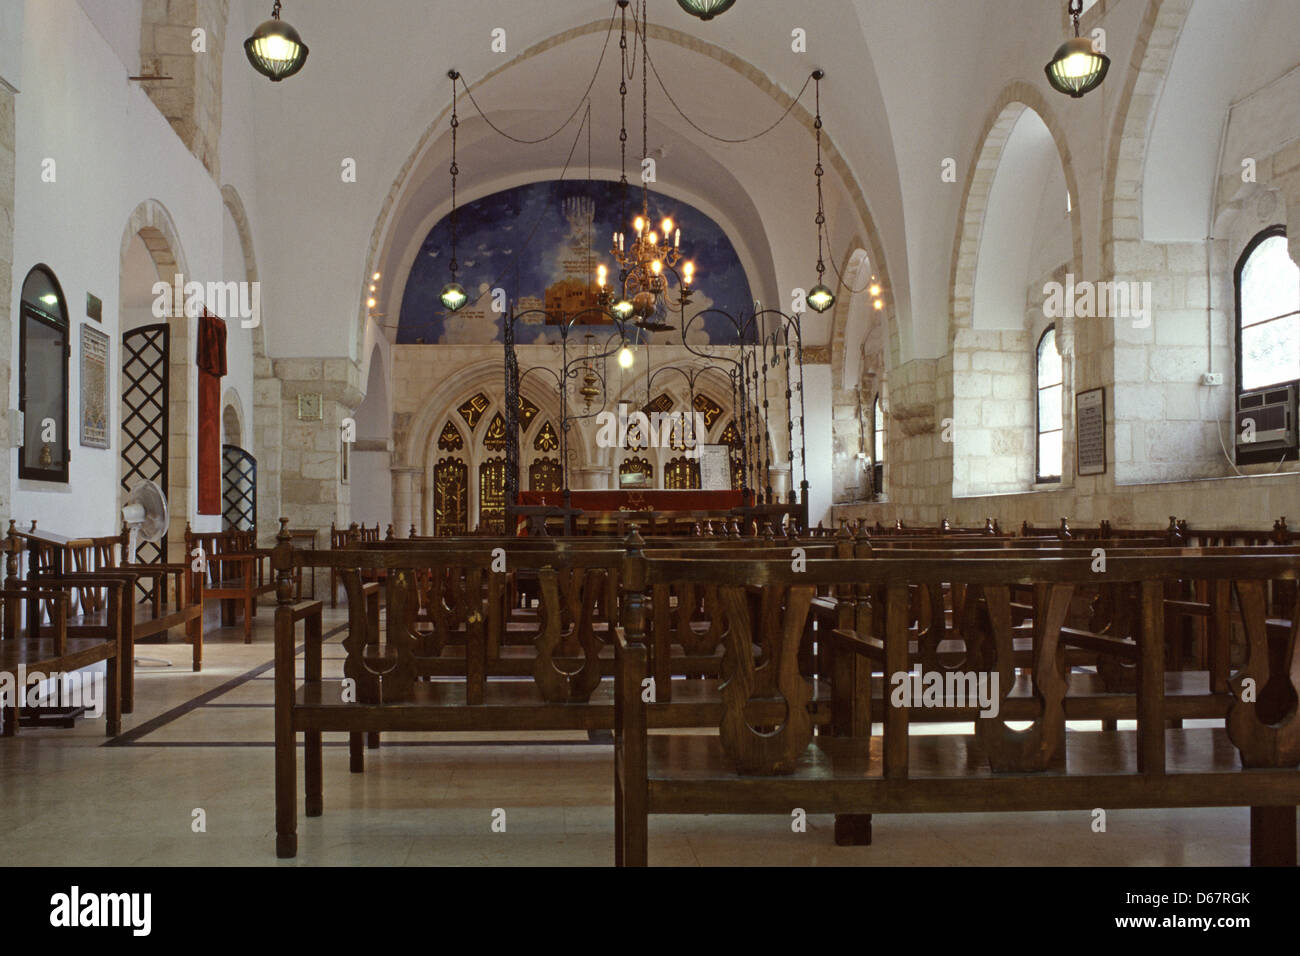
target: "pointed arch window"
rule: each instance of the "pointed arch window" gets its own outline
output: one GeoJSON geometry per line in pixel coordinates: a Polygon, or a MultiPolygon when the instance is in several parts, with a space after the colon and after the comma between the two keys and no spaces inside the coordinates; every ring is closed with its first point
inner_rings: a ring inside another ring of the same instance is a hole
{"type": "Polygon", "coordinates": [[[1285,227],[1278,225],[1262,231],[1248,243],[1234,271],[1237,314],[1236,349],[1237,393],[1300,380],[1300,269],[1290,257],[1285,227]]]}
{"type": "Polygon", "coordinates": [[[542,452],[553,452],[558,450],[559,446],[558,436],[550,421],[546,421],[538,432],[533,442],[534,450],[542,452]]]}
{"type": "Polygon", "coordinates": [[[448,451],[456,451],[464,449],[464,441],[459,431],[449,419],[445,424],[438,441],[437,446],[439,450],[448,451]]]}
{"type": "Polygon", "coordinates": [[[498,412],[494,416],[489,423],[483,437],[483,446],[490,451],[504,451],[507,445],[506,428],[504,417],[498,412]]]}
{"type": "Polygon", "coordinates": [[[1063,449],[1063,363],[1057,346],[1055,325],[1051,325],[1045,330],[1038,342],[1036,353],[1036,483],[1047,483],[1060,481],[1062,473],[1063,449]]]}
{"type": "Polygon", "coordinates": [[[880,395],[876,394],[872,408],[873,432],[872,463],[872,483],[873,497],[878,499],[884,495],[884,465],[887,446],[886,442],[885,419],[880,395]]]}

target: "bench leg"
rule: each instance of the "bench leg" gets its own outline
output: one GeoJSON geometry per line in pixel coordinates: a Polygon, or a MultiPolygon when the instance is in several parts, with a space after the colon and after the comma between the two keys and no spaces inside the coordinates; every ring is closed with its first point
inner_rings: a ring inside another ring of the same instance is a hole
{"type": "Polygon", "coordinates": [[[123,706],[123,694],[119,658],[115,657],[109,659],[106,663],[105,711],[106,717],[106,736],[115,737],[121,733],[121,722],[123,706]]]}
{"type": "Polygon", "coordinates": [[[244,643],[248,644],[252,644],[252,631],[254,599],[250,596],[246,596],[244,599],[244,643]]]}
{"type": "Polygon", "coordinates": [[[309,817],[321,816],[323,811],[323,760],[322,733],[317,730],[304,732],[305,744],[305,814],[309,817]]]}
{"type": "Polygon", "coordinates": [[[134,710],[134,657],[135,641],[133,628],[126,628],[122,638],[122,653],[119,671],[121,712],[125,714],[132,714],[134,710]]]}
{"type": "Polygon", "coordinates": [[[363,734],[359,732],[351,732],[349,736],[350,764],[350,771],[353,773],[363,773],[364,766],[363,734]]]}
{"type": "Polygon", "coordinates": [[[375,750],[379,749],[380,743],[380,733],[377,731],[372,731],[367,733],[367,749],[375,750]]]}
{"type": "Polygon", "coordinates": [[[836,846],[870,846],[872,842],[872,814],[836,814],[834,825],[834,838],[836,846]]]}
{"type": "Polygon", "coordinates": [[[1297,819],[1295,806],[1250,807],[1251,866],[1297,866],[1297,819]]]}
{"type": "Polygon", "coordinates": [[[188,640],[192,648],[192,672],[201,672],[203,652],[203,640],[202,617],[198,616],[190,620],[186,626],[188,640]]]}
{"type": "MultiPolygon", "coordinates": [[[[276,646],[275,691],[275,775],[276,851],[278,858],[293,858],[297,852],[297,799],[296,734],[293,728],[292,710],[294,695],[294,655],[292,642],[280,639],[281,635],[277,635],[276,646]]],[[[283,607],[279,613],[287,613],[283,607]]],[[[277,631],[281,623],[277,619],[277,631]]]]}
{"type": "Polygon", "coordinates": [[[221,614],[221,623],[222,627],[232,627],[235,623],[235,599],[229,598],[224,598],[220,600],[221,614]]]}

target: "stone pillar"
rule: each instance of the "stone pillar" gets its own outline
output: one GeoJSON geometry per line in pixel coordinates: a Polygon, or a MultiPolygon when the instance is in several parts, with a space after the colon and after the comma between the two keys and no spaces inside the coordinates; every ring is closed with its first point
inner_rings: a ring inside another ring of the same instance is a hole
{"type": "Polygon", "coordinates": [[[283,447],[281,473],[281,510],[294,527],[328,528],[332,522],[345,526],[352,520],[350,486],[341,483],[340,461],[342,420],[351,416],[362,398],[358,366],[349,359],[285,359],[274,361],[274,368],[282,386],[283,447]],[[299,420],[300,397],[313,406],[318,395],[320,411],[318,419],[299,420]]]}
{"type": "Polygon", "coordinates": [[[775,500],[781,503],[787,502],[789,498],[791,465],[787,462],[779,464],[773,464],[771,468],[771,478],[775,500]]]}
{"type": "Polygon", "coordinates": [[[422,525],[423,521],[421,493],[424,471],[414,467],[391,467],[392,481],[392,521],[397,537],[407,537],[413,524],[419,533],[423,533],[422,525]]]}
{"type": "Polygon", "coordinates": [[[274,546],[282,513],[280,489],[283,455],[282,384],[275,376],[271,360],[259,354],[255,359],[254,400],[254,447],[257,460],[258,543],[261,548],[274,546]]]}

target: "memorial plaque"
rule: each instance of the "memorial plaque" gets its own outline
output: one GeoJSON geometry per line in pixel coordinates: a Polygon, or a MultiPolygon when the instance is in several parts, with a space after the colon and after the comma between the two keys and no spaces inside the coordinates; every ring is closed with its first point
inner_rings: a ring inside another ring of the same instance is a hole
{"type": "Polygon", "coordinates": [[[1104,474],[1106,469],[1104,393],[1104,387],[1080,393],[1076,396],[1075,430],[1076,434],[1077,474],[1081,476],[1104,474]]]}
{"type": "Polygon", "coordinates": [[[702,445],[700,461],[702,490],[731,490],[730,451],[729,446],[722,444],[702,445]]]}

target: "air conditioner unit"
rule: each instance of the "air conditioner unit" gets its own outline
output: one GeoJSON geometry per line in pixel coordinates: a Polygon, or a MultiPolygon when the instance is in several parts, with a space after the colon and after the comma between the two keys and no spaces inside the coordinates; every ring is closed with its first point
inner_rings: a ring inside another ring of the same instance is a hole
{"type": "Polygon", "coordinates": [[[1295,449],[1297,445],[1296,412],[1296,385],[1292,384],[1246,391],[1238,396],[1236,413],[1235,442],[1238,452],[1260,451],[1265,452],[1278,452],[1295,449]]]}

